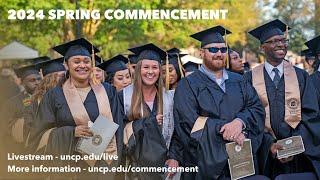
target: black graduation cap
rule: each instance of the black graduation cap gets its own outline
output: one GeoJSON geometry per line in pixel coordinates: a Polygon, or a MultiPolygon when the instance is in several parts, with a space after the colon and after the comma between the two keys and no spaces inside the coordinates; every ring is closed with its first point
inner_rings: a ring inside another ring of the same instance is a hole
{"type": "Polygon", "coordinates": [[[137,64],[138,62],[138,55],[134,54],[130,54],[129,53],[128,58],[131,64],[137,64]]]}
{"type": "Polygon", "coordinates": [[[117,55],[106,61],[100,64],[98,67],[102,69],[108,73],[115,73],[115,72],[127,69],[126,63],[128,63],[128,59],[125,56],[121,55],[117,55]]]}
{"type": "Polygon", "coordinates": [[[305,56],[306,58],[310,58],[315,57],[315,56],[312,50],[308,49],[303,50],[301,52],[301,56],[305,56]]]}
{"type": "Polygon", "coordinates": [[[320,35],[306,42],[305,45],[315,54],[320,53],[320,35]]]}
{"type": "Polygon", "coordinates": [[[31,65],[25,66],[19,67],[21,68],[14,69],[15,72],[18,78],[24,79],[26,77],[32,74],[39,74],[39,69],[33,64],[31,65]]]}
{"type": "Polygon", "coordinates": [[[39,57],[30,59],[26,59],[26,61],[30,62],[31,64],[36,65],[36,64],[50,60],[51,59],[47,56],[41,56],[43,57],[39,57]]]}
{"type": "Polygon", "coordinates": [[[103,64],[103,61],[101,57],[97,55],[95,55],[95,67],[98,67],[102,62],[103,64]]]}
{"type": "Polygon", "coordinates": [[[53,47],[53,49],[66,58],[64,59],[67,60],[70,58],[70,57],[79,55],[91,57],[93,47],[94,53],[96,53],[100,52],[99,49],[98,49],[92,45],[89,41],[83,38],[79,38],[81,39],[77,39],[55,47],[53,47]]]}
{"type": "Polygon", "coordinates": [[[64,58],[62,57],[59,58],[51,60],[49,60],[36,64],[36,68],[39,69],[43,70],[42,71],[43,76],[46,76],[48,74],[61,71],[65,71],[66,70],[63,64],[64,58]]]}
{"type": "Polygon", "coordinates": [[[128,49],[130,51],[139,56],[138,57],[137,61],[139,61],[145,59],[158,61],[161,65],[162,60],[166,59],[166,52],[152,43],[148,43],[150,44],[147,44],[140,46],[128,49]]]}
{"type": "Polygon", "coordinates": [[[203,47],[208,44],[215,43],[225,43],[225,41],[223,37],[225,35],[227,35],[231,33],[231,31],[230,31],[219,25],[220,26],[216,26],[191,35],[191,37],[201,42],[201,47],[203,47]]]}
{"type": "Polygon", "coordinates": [[[173,47],[175,48],[172,48],[168,50],[167,49],[167,53],[172,54],[179,54],[181,52],[180,49],[173,47]]]}
{"type": "MultiPolygon", "coordinates": [[[[168,52],[169,57],[168,62],[168,64],[172,64],[174,67],[179,77],[180,75],[181,77],[181,73],[183,73],[183,66],[182,66],[180,58],[188,54],[171,53],[169,54],[168,52]]],[[[165,61],[164,60],[163,65],[166,65],[167,63],[167,61],[165,61]]]]}
{"type": "Polygon", "coordinates": [[[194,62],[190,61],[188,62],[183,65],[185,72],[192,72],[198,69],[199,68],[199,64],[198,64],[194,62]]]}
{"type": "Polygon", "coordinates": [[[260,41],[260,43],[263,43],[268,39],[273,36],[278,35],[284,35],[284,32],[291,29],[290,27],[289,27],[284,23],[278,19],[276,19],[274,20],[269,22],[254,29],[248,32],[250,34],[260,41]]]}

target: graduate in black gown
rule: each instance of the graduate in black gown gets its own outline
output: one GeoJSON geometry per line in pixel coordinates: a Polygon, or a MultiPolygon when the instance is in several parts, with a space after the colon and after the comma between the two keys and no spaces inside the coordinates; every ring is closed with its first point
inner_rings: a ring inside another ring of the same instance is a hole
{"type": "Polygon", "coordinates": [[[133,82],[135,72],[135,68],[138,61],[138,55],[134,54],[129,54],[128,57],[128,62],[127,66],[130,72],[130,75],[133,82]]]}
{"type": "Polygon", "coordinates": [[[232,49],[228,49],[229,63],[228,71],[229,69],[229,71],[237,73],[243,75],[244,73],[244,63],[242,62],[242,58],[240,56],[238,52],[232,49]]]}
{"type": "Polygon", "coordinates": [[[128,67],[127,66],[128,59],[122,55],[117,55],[102,63],[98,66],[106,72],[106,82],[110,83],[112,85],[119,91],[131,84],[131,79],[128,67]]]}
{"type": "MultiPolygon", "coordinates": [[[[65,57],[66,64],[68,68],[68,78],[62,86],[58,86],[48,91],[44,96],[40,103],[35,125],[30,136],[30,141],[36,149],[36,152],[41,153],[57,155],[68,155],[81,154],[76,151],[76,145],[79,139],[93,135],[88,125],[89,121],[94,122],[99,115],[103,115],[109,120],[114,122],[120,126],[114,135],[105,152],[109,155],[118,156],[118,160],[108,161],[109,160],[86,161],[81,160],[77,162],[73,161],[59,161],[59,159],[54,160],[51,165],[60,166],[68,164],[85,168],[92,166],[116,167],[122,162],[123,132],[123,114],[116,95],[116,90],[109,84],[102,84],[92,85],[90,75],[92,71],[91,52],[99,52],[90,42],[82,38],[52,48],[65,57]]],[[[109,173],[105,174],[99,173],[89,173],[83,170],[81,173],[73,174],[78,179],[114,179],[122,173],[109,173]]]]}
{"type": "Polygon", "coordinates": [[[313,74],[311,73],[315,72],[314,69],[315,61],[316,59],[314,53],[311,49],[307,48],[309,49],[302,50],[300,53],[301,57],[304,57],[304,59],[307,65],[307,67],[305,67],[305,69],[309,74],[313,74]]]}
{"type": "MultiPolygon", "coordinates": [[[[145,167],[165,167],[165,165],[178,167],[177,161],[170,159],[169,161],[169,149],[174,128],[173,113],[173,91],[165,90],[163,85],[163,81],[161,75],[161,62],[166,56],[166,52],[151,43],[130,49],[128,49],[138,55],[138,62],[135,69],[135,75],[133,84],[128,86],[118,93],[127,118],[127,124],[125,130],[125,141],[127,152],[128,161],[132,166],[145,167]]],[[[166,174],[163,172],[150,172],[146,173],[138,173],[127,175],[131,178],[146,179],[164,179],[166,174]]]]}
{"type": "MultiPolygon", "coordinates": [[[[62,84],[65,80],[65,74],[66,70],[63,64],[64,58],[62,57],[60,58],[59,58],[38,63],[36,66],[40,71],[41,76],[43,77],[40,83],[35,90],[34,94],[32,96],[31,101],[31,114],[29,114],[30,117],[28,122],[27,123],[27,127],[29,130],[33,126],[34,120],[38,111],[40,102],[47,91],[59,85],[61,86],[62,84]]],[[[26,144],[28,147],[28,141],[29,133],[28,135],[26,144]]]]}
{"type": "Polygon", "coordinates": [[[182,52],[177,48],[172,48],[167,51],[167,52],[169,56],[168,61],[163,61],[162,70],[163,78],[165,82],[167,77],[168,78],[169,84],[169,88],[170,90],[174,90],[177,86],[178,82],[184,77],[184,73],[183,68],[181,61],[181,57],[185,56],[187,54],[183,54],[179,53],[182,52]]]}
{"type": "MultiPolygon", "coordinates": [[[[313,84],[317,90],[319,97],[320,95],[320,70],[319,66],[320,62],[320,36],[318,36],[305,43],[308,47],[311,52],[313,57],[315,57],[314,68],[313,74],[310,77],[313,83],[313,84]]],[[[319,102],[320,104],[320,101],[319,102]]]]}
{"type": "MultiPolygon", "coordinates": [[[[320,166],[319,162],[320,152],[319,148],[320,140],[320,136],[319,131],[320,127],[319,114],[316,92],[307,72],[293,66],[287,61],[284,58],[287,52],[288,45],[287,32],[290,28],[280,20],[276,19],[257,28],[248,32],[260,41],[261,47],[266,57],[265,63],[255,68],[250,72],[245,75],[246,80],[251,83],[255,87],[266,110],[265,131],[263,137],[263,142],[259,152],[259,157],[260,173],[261,173],[273,179],[280,174],[305,173],[307,179],[313,179],[315,174],[319,179],[320,166]],[[283,148],[275,142],[279,140],[291,137],[292,136],[302,136],[305,148],[305,152],[301,154],[281,159],[276,158],[276,152],[283,148]]],[[[286,177],[293,178],[289,175],[281,175],[282,179],[286,177]]]]}
{"type": "Polygon", "coordinates": [[[191,74],[195,71],[199,69],[199,64],[196,63],[191,61],[189,61],[184,64],[183,65],[184,70],[185,74],[185,76],[187,76],[191,74]]]}
{"type": "Polygon", "coordinates": [[[176,89],[174,99],[174,107],[175,129],[177,133],[177,138],[183,146],[182,156],[183,158],[183,165],[187,167],[194,166],[199,166],[199,172],[195,173],[183,173],[183,179],[230,179],[228,163],[228,157],[225,146],[226,143],[233,142],[242,145],[243,141],[247,138],[251,139],[253,156],[256,165],[256,152],[261,143],[264,120],[264,111],[257,94],[253,87],[245,82],[242,76],[236,73],[226,71],[225,67],[227,54],[227,47],[223,36],[231,33],[222,26],[216,26],[209,29],[202,31],[191,36],[201,42],[201,55],[203,59],[203,64],[200,69],[195,71],[190,75],[180,81],[176,89]]]}
{"type": "Polygon", "coordinates": [[[2,107],[2,111],[3,119],[1,128],[3,128],[1,133],[5,133],[4,137],[11,139],[7,141],[10,144],[15,144],[18,146],[2,146],[4,147],[8,147],[14,152],[16,151],[23,152],[24,148],[24,144],[26,140],[29,130],[26,123],[30,117],[31,111],[32,110],[31,105],[31,98],[36,88],[39,84],[41,80],[41,77],[39,73],[39,69],[36,68],[35,65],[29,65],[14,70],[17,75],[21,80],[24,90],[15,96],[9,99],[2,107]]]}

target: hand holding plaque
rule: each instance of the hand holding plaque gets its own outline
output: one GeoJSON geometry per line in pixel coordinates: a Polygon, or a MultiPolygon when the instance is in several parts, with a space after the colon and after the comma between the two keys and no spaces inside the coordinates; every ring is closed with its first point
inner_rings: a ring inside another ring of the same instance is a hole
{"type": "Polygon", "coordinates": [[[108,145],[112,139],[117,130],[119,126],[119,125],[109,120],[105,117],[101,115],[98,116],[98,117],[92,125],[92,127],[89,123],[90,130],[92,131],[93,135],[92,137],[81,138],[78,142],[76,149],[79,152],[87,154],[101,155],[106,149],[108,145]]]}
{"type": "Polygon", "coordinates": [[[249,176],[255,174],[254,164],[253,159],[251,141],[250,139],[245,139],[242,147],[235,143],[236,142],[228,143],[226,145],[226,150],[228,154],[229,158],[228,160],[231,179],[234,180],[249,176]]]}
{"type": "Polygon", "coordinates": [[[276,141],[278,142],[276,143],[280,145],[284,148],[281,150],[277,150],[277,158],[279,159],[288,158],[288,157],[296,155],[304,152],[305,150],[302,138],[301,136],[293,136],[288,138],[276,141]]]}

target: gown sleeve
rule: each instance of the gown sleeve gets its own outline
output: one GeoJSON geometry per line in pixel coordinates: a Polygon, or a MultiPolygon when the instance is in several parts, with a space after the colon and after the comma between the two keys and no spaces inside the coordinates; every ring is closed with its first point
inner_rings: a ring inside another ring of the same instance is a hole
{"type": "Polygon", "coordinates": [[[55,95],[54,89],[47,91],[39,105],[39,110],[36,116],[34,125],[32,128],[30,135],[30,145],[35,148],[32,151],[36,152],[56,155],[63,154],[73,154],[75,144],[75,140],[74,136],[75,126],[61,126],[60,128],[58,122],[57,124],[56,113],[55,95]]]}

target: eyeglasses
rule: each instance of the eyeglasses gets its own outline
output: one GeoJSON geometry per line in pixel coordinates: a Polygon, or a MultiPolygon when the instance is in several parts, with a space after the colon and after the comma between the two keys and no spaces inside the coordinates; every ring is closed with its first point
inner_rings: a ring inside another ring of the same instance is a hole
{"type": "Polygon", "coordinates": [[[206,49],[210,52],[212,53],[216,53],[220,50],[221,53],[226,53],[227,51],[227,47],[218,48],[214,47],[209,47],[211,48],[203,48],[206,49]]]}
{"type": "Polygon", "coordinates": [[[289,41],[289,39],[276,39],[272,40],[264,42],[265,43],[271,44],[274,45],[279,45],[281,43],[285,45],[288,45],[289,41]]]}

